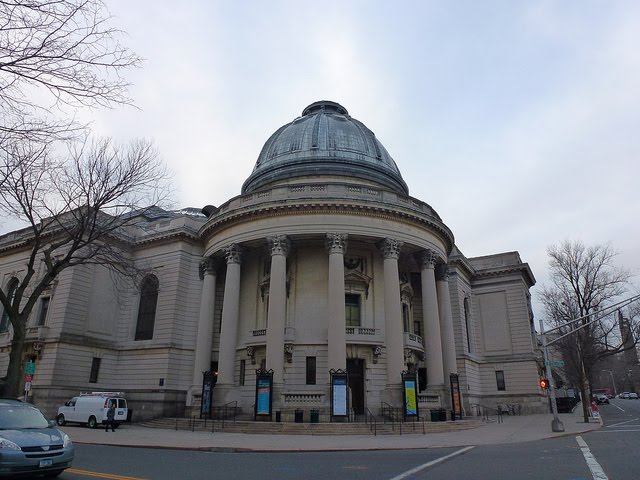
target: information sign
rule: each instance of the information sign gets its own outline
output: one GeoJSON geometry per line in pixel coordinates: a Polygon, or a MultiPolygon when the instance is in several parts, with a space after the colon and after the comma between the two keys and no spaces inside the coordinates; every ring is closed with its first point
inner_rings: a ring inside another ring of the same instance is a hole
{"type": "Polygon", "coordinates": [[[343,370],[330,370],[331,380],[331,416],[340,417],[344,417],[348,416],[348,373],[343,370]]]}
{"type": "Polygon", "coordinates": [[[273,370],[267,371],[260,369],[256,371],[256,384],[255,403],[254,418],[259,416],[266,417],[264,416],[272,417],[272,398],[273,376],[273,370]]]}
{"type": "Polygon", "coordinates": [[[417,378],[415,373],[403,372],[402,375],[403,390],[404,406],[404,417],[415,417],[419,416],[418,412],[417,389],[417,378]]]}
{"type": "Polygon", "coordinates": [[[563,361],[548,361],[547,364],[548,365],[551,367],[563,367],[565,366],[565,362],[563,361]]]}
{"type": "Polygon", "coordinates": [[[452,420],[455,420],[456,416],[461,419],[461,402],[459,384],[459,378],[458,374],[450,374],[450,382],[452,405],[452,420]]]}
{"type": "Polygon", "coordinates": [[[203,372],[202,397],[201,406],[200,417],[210,418],[211,414],[211,410],[213,397],[213,390],[217,381],[218,371],[209,371],[203,372]]]}
{"type": "Polygon", "coordinates": [[[36,363],[32,361],[28,361],[26,365],[25,372],[27,374],[32,374],[32,375],[36,373],[36,363]]]}

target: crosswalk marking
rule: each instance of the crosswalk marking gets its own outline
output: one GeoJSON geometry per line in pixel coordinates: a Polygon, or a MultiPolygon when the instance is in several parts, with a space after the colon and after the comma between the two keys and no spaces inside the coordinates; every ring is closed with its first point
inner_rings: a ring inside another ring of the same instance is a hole
{"type": "Polygon", "coordinates": [[[576,440],[581,449],[582,452],[588,466],[594,479],[595,480],[608,480],[608,478],[604,471],[591,452],[587,444],[581,436],[576,436],[576,440]]]}
{"type": "Polygon", "coordinates": [[[445,456],[438,458],[434,460],[418,466],[399,475],[389,480],[402,480],[409,477],[418,472],[424,469],[446,460],[450,458],[461,454],[475,447],[473,446],[468,446],[445,456]]]}

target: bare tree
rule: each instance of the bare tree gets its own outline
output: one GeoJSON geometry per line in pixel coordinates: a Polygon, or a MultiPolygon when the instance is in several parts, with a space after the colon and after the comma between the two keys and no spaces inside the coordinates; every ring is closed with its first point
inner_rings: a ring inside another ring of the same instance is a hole
{"type": "Polygon", "coordinates": [[[561,352],[565,361],[565,371],[572,383],[579,385],[582,397],[584,420],[588,423],[589,393],[589,381],[592,377],[594,366],[600,359],[636,347],[638,326],[635,321],[635,341],[631,343],[621,334],[614,312],[605,316],[607,309],[629,289],[630,273],[614,265],[615,253],[609,245],[586,246],[580,242],[565,241],[559,245],[548,248],[549,262],[551,273],[551,285],[544,286],[540,296],[545,312],[547,323],[553,326],[561,326],[557,331],[558,335],[569,334],[556,343],[556,348],[561,352]]]}
{"type": "Polygon", "coordinates": [[[122,70],[140,65],[141,59],[118,41],[123,33],[109,25],[111,18],[103,2],[99,0],[56,0],[52,1],[32,0],[0,0],[0,151],[8,145],[25,137],[31,141],[52,138],[70,138],[82,128],[65,114],[62,118],[55,116],[65,108],[72,109],[79,106],[108,107],[118,104],[132,104],[127,92],[129,84],[121,75],[122,70]]]}
{"type": "MultiPolygon", "coordinates": [[[[167,175],[152,145],[143,141],[134,142],[124,148],[105,138],[105,140],[70,145],[68,153],[59,158],[48,144],[22,142],[12,153],[15,162],[6,173],[5,181],[0,190],[0,210],[23,219],[30,225],[20,234],[29,250],[23,274],[11,286],[0,288],[0,301],[13,332],[7,378],[8,395],[16,396],[20,393],[21,370],[27,321],[39,298],[65,269],[84,264],[100,264],[126,274],[136,274],[125,246],[131,238],[131,226],[145,209],[142,205],[157,205],[167,193],[166,182],[167,175]]],[[[12,235],[0,239],[0,245],[13,243],[12,235]]]]}

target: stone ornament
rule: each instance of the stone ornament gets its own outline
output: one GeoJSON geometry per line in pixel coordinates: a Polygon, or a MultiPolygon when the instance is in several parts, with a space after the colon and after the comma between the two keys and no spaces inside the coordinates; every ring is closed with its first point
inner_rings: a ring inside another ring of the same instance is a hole
{"type": "Polygon", "coordinates": [[[379,248],[382,254],[385,259],[398,259],[400,254],[400,250],[404,242],[394,239],[390,238],[386,238],[378,243],[379,248]]]}
{"type": "Polygon", "coordinates": [[[216,265],[216,261],[211,257],[205,257],[199,264],[199,276],[202,281],[205,275],[215,275],[216,265]]]}
{"type": "Polygon", "coordinates": [[[346,250],[347,246],[348,234],[328,233],[326,235],[326,247],[329,254],[337,253],[345,255],[346,250]]]}
{"type": "Polygon", "coordinates": [[[267,237],[267,241],[270,249],[271,249],[271,255],[282,255],[286,257],[289,253],[291,248],[291,243],[286,235],[275,235],[267,237]]]}
{"type": "Polygon", "coordinates": [[[234,263],[241,264],[242,249],[239,244],[233,243],[223,249],[225,254],[227,264],[234,263]]]}
{"type": "Polygon", "coordinates": [[[439,258],[435,251],[428,249],[423,251],[416,254],[416,258],[421,267],[431,269],[435,268],[439,258]]]}

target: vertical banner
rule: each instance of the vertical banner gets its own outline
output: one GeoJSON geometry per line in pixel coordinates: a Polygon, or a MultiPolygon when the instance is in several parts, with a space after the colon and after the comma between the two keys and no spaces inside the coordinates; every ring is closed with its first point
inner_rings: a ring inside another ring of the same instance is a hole
{"type": "Polygon", "coordinates": [[[267,417],[271,418],[272,414],[272,399],[273,377],[273,370],[267,371],[260,369],[256,371],[256,385],[255,402],[254,419],[258,417],[267,417]]]}
{"type": "Polygon", "coordinates": [[[202,395],[200,414],[200,418],[211,418],[211,413],[212,401],[213,389],[217,381],[217,376],[218,372],[209,370],[209,371],[203,372],[202,395]]]}
{"type": "Polygon", "coordinates": [[[403,372],[402,375],[403,392],[404,406],[404,417],[419,417],[417,393],[417,377],[415,373],[403,372]]]}
{"type": "Polygon", "coordinates": [[[459,374],[450,374],[451,402],[452,400],[452,420],[455,420],[457,416],[457,418],[461,418],[461,400],[459,384],[459,374]]]}
{"type": "Polygon", "coordinates": [[[331,417],[344,417],[348,416],[348,375],[346,371],[342,370],[330,370],[331,384],[331,417]]]}

